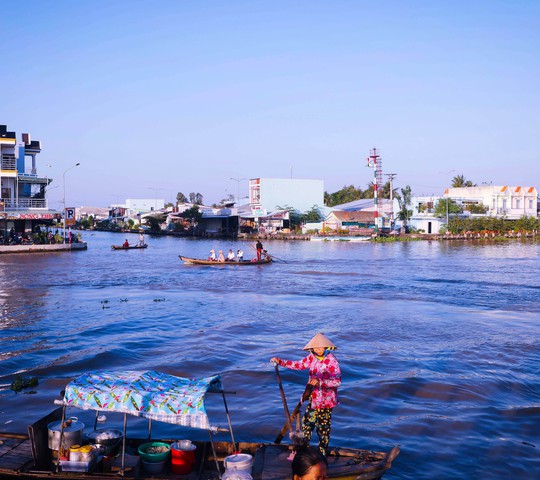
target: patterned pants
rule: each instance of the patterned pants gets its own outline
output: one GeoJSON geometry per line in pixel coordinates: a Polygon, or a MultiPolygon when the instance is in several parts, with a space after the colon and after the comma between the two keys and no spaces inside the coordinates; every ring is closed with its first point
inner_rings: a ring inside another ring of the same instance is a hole
{"type": "Polygon", "coordinates": [[[307,441],[311,439],[314,428],[316,428],[317,434],[319,438],[319,448],[322,454],[326,456],[326,451],[329,443],[331,427],[331,419],[333,408],[327,408],[313,409],[310,401],[302,420],[302,429],[304,436],[307,441]]]}

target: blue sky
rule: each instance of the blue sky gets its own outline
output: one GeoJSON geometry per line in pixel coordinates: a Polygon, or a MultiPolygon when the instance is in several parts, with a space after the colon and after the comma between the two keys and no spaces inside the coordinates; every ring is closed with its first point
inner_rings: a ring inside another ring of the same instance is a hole
{"type": "MultiPolygon", "coordinates": [[[[349,184],[365,188],[374,175],[364,161],[373,146],[381,151],[384,173],[396,173],[395,187],[411,186],[415,194],[441,194],[454,175],[461,174],[478,183],[540,186],[540,27],[540,1],[413,1],[398,0],[362,1],[171,1],[1,1],[2,13],[0,39],[2,47],[0,123],[43,142],[37,171],[54,179],[49,191],[52,208],[61,208],[63,172],[78,161],[81,165],[65,175],[67,204],[104,206],[128,198],[164,198],[170,201],[178,193],[201,192],[207,204],[238,192],[236,178],[273,177],[322,179],[329,193],[349,184]]],[[[247,195],[247,179],[240,182],[240,195],[247,195]]]]}

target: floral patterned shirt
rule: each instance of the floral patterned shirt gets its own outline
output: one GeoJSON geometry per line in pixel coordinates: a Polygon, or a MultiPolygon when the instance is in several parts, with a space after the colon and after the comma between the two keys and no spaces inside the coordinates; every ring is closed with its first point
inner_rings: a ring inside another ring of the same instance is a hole
{"type": "Polygon", "coordinates": [[[324,408],[333,408],[338,404],[337,389],[341,384],[341,373],[339,364],[333,353],[328,353],[322,360],[318,360],[311,352],[308,356],[298,361],[277,359],[280,366],[294,370],[309,370],[309,380],[314,379],[320,382],[313,390],[311,397],[311,404],[313,409],[324,408]]]}

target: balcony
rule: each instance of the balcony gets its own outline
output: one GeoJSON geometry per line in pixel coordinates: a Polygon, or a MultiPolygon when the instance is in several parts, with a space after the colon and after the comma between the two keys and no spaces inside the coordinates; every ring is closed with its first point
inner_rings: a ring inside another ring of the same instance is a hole
{"type": "Polygon", "coordinates": [[[18,200],[6,199],[2,199],[4,206],[5,210],[11,210],[34,209],[48,209],[48,204],[46,199],[26,198],[19,198],[18,200]]]}
{"type": "Polygon", "coordinates": [[[15,158],[2,158],[1,163],[1,170],[6,170],[15,171],[17,170],[15,158]]]}

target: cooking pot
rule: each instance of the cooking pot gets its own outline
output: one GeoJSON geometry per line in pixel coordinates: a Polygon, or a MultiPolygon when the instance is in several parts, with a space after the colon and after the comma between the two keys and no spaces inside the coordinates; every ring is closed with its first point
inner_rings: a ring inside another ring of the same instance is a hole
{"type": "MultiPolygon", "coordinates": [[[[65,448],[69,448],[72,445],[82,443],[82,435],[85,427],[84,423],[80,422],[77,417],[70,417],[65,423],[63,431],[63,440],[62,444],[65,448]]],[[[61,421],[48,423],[48,447],[52,450],[59,450],[60,444],[61,421]]]]}

